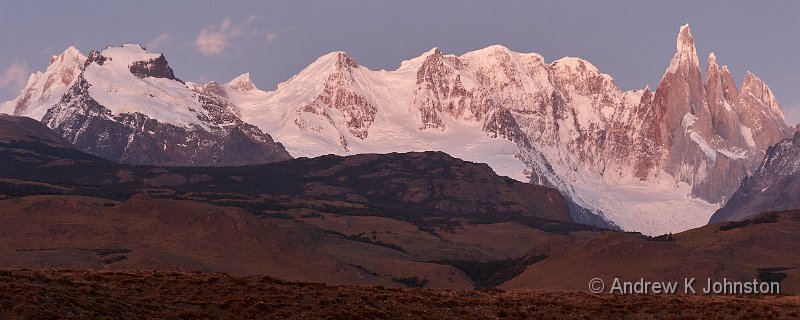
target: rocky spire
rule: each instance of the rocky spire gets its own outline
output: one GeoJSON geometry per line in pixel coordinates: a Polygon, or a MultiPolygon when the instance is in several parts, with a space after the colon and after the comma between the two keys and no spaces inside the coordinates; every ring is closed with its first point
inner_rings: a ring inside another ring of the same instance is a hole
{"type": "Polygon", "coordinates": [[[689,69],[694,69],[699,68],[699,60],[696,52],[695,43],[688,24],[681,26],[676,45],[676,52],[666,73],[672,73],[681,71],[681,66],[685,66],[689,69]]]}
{"type": "Polygon", "coordinates": [[[785,119],[781,107],[770,89],[764,81],[748,71],[743,81],[739,100],[740,112],[740,119],[742,124],[745,128],[742,136],[747,136],[747,143],[761,150],[765,150],[775,142],[792,136],[793,130],[785,124],[785,119]]]}
{"type": "Polygon", "coordinates": [[[742,88],[742,94],[750,94],[763,103],[767,107],[769,112],[777,119],[784,121],[785,119],[781,108],[772,92],[765,82],[755,75],[748,71],[743,81],[742,88]]]}
{"type": "Polygon", "coordinates": [[[733,96],[739,97],[735,84],[730,83],[732,78],[726,68],[720,68],[717,63],[715,54],[713,52],[709,54],[705,85],[706,99],[711,115],[713,132],[729,142],[733,145],[746,148],[741,137],[738,117],[735,110],[739,102],[730,98],[733,96]]]}

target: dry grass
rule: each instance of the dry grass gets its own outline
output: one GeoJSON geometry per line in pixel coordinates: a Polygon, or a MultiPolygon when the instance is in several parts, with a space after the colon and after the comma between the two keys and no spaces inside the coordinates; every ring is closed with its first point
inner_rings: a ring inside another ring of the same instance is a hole
{"type": "Polygon", "coordinates": [[[590,294],[575,292],[551,292],[533,291],[400,289],[366,286],[338,286],[287,282],[261,276],[241,277],[209,273],[50,271],[0,271],[0,318],[75,319],[150,319],[154,318],[181,319],[247,318],[251,319],[314,318],[333,319],[424,318],[454,319],[475,318],[596,319],[705,319],[712,318],[773,319],[796,318],[800,310],[800,299],[793,297],[624,296],[590,294]]]}

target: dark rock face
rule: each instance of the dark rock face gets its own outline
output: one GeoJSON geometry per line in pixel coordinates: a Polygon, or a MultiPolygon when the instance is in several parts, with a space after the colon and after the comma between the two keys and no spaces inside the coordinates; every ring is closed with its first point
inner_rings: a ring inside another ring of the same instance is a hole
{"type": "Polygon", "coordinates": [[[95,63],[102,66],[108,59],[108,58],[102,55],[99,51],[93,50],[92,50],[88,56],[87,59],[84,64],[84,68],[92,64],[93,63],[95,63]]]}
{"type": "Polygon", "coordinates": [[[763,161],[753,175],[743,180],[740,187],[726,205],[715,213],[710,219],[710,223],[725,221],[736,221],[751,218],[763,212],[796,209],[800,208],[800,179],[800,131],[791,139],[786,139],[769,148],[763,161]]]}
{"type": "Polygon", "coordinates": [[[162,54],[157,58],[146,61],[138,61],[129,66],[129,69],[132,74],[140,78],[151,77],[160,78],[164,78],[181,82],[183,82],[176,78],[173,71],[162,54]]]}
{"type": "Polygon", "coordinates": [[[95,101],[89,94],[90,84],[81,77],[63,97],[60,103],[48,110],[42,121],[79,149],[97,156],[117,162],[133,164],[146,164],[192,166],[220,166],[254,164],[285,160],[291,158],[281,144],[274,142],[271,137],[253,126],[243,122],[227,110],[225,106],[216,105],[218,101],[209,96],[203,98],[202,103],[207,115],[198,114],[201,121],[208,125],[208,129],[195,125],[184,127],[157,121],[139,113],[129,113],[114,115],[106,108],[95,101]],[[221,124],[235,124],[222,126],[221,124]]]}

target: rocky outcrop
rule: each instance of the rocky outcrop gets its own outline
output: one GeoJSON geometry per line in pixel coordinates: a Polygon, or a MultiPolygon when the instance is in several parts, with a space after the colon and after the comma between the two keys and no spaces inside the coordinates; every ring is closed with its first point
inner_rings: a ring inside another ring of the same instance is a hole
{"type": "Polygon", "coordinates": [[[786,139],[767,149],[765,157],[755,172],[744,180],[728,202],[712,216],[709,223],[715,223],[723,221],[737,221],[751,218],[761,213],[769,211],[791,210],[800,208],[800,200],[797,196],[800,192],[800,131],[797,131],[792,139],[786,139]]]}
{"type": "Polygon", "coordinates": [[[175,77],[174,73],[162,53],[158,58],[152,59],[145,61],[136,61],[129,66],[129,69],[132,74],[140,78],[150,77],[170,79],[171,80],[181,81],[175,77]]]}

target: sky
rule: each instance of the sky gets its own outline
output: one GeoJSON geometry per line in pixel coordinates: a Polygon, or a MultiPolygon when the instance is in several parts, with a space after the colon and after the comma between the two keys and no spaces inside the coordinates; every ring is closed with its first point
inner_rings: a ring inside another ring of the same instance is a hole
{"type": "Polygon", "coordinates": [[[800,1],[387,1],[72,1],[6,1],[0,7],[0,101],[10,100],[16,96],[30,73],[46,69],[50,56],[63,52],[70,44],[84,53],[127,42],[144,44],[150,51],[163,53],[180,79],[202,83],[212,81],[225,82],[248,71],[258,88],[268,90],[297,73],[320,56],[333,51],[345,51],[361,65],[374,70],[395,70],[402,61],[415,57],[434,47],[456,55],[499,43],[515,51],[540,53],[549,62],[565,56],[582,57],[613,77],[622,90],[655,88],[675,51],[675,43],[680,26],[689,23],[695,40],[703,71],[708,53],[715,52],[719,65],[728,65],[739,84],[748,70],[765,80],[783,107],[790,125],[800,122],[800,1]]]}

